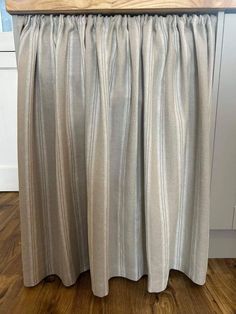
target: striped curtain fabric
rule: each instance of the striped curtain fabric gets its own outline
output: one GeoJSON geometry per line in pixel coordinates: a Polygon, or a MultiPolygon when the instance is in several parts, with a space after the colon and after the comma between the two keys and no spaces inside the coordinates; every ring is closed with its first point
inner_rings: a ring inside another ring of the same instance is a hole
{"type": "Polygon", "coordinates": [[[57,274],[66,286],[74,284],[80,273],[90,269],[93,293],[101,297],[108,294],[108,279],[114,276],[120,276],[135,280],[146,274],[148,275],[148,292],[158,292],[166,289],[170,268],[182,271],[197,284],[205,284],[208,254],[210,163],[209,159],[211,94],[215,45],[216,19],[215,15],[169,15],[165,16],[149,15],[126,16],[78,15],[28,15],[14,17],[14,27],[18,64],[18,142],[22,246],[24,281],[25,286],[33,286],[50,274],[57,274]]]}

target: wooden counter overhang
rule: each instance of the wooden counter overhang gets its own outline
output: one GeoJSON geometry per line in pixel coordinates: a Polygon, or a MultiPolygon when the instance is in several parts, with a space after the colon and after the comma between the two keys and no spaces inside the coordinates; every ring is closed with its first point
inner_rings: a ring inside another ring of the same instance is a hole
{"type": "Polygon", "coordinates": [[[205,12],[228,11],[236,11],[236,0],[220,0],[222,1],[214,0],[177,0],[173,1],[157,0],[7,0],[6,5],[7,11],[12,14],[21,14],[30,13],[34,14],[39,13],[47,14],[56,13],[83,13],[87,14],[91,13],[110,13],[114,14],[121,13],[163,13],[178,12],[182,13],[189,12],[205,12]]]}

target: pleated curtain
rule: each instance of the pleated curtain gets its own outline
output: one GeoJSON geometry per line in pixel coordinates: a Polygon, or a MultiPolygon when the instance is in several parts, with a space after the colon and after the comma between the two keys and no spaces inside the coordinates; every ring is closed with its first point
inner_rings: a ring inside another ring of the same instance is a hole
{"type": "Polygon", "coordinates": [[[148,292],[158,292],[166,289],[170,269],[176,269],[184,273],[194,282],[201,285],[205,282],[207,269],[209,230],[210,148],[211,99],[217,17],[213,15],[136,15],[132,16],[74,15],[27,15],[14,17],[14,27],[18,66],[18,141],[21,229],[24,284],[28,286],[35,285],[48,275],[57,274],[66,286],[74,284],[80,273],[90,269],[93,293],[101,297],[107,295],[109,290],[108,279],[119,275],[135,281],[148,274],[148,292]]]}

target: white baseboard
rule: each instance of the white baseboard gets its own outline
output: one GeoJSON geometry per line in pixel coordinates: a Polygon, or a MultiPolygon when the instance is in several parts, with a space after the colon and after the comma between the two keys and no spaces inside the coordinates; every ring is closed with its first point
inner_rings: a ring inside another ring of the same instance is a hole
{"type": "Polygon", "coordinates": [[[209,253],[209,258],[236,258],[236,230],[210,230],[210,234],[209,253]]]}
{"type": "Polygon", "coordinates": [[[2,166],[1,164],[0,169],[0,191],[17,191],[19,190],[18,177],[18,168],[13,166],[2,166]]]}

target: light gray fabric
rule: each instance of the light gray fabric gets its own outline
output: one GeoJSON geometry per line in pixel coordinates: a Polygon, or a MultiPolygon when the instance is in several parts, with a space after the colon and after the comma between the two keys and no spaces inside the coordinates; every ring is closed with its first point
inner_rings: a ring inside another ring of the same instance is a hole
{"type": "Polygon", "coordinates": [[[14,16],[14,24],[18,58],[18,139],[22,246],[24,281],[26,286],[33,286],[50,274],[57,274],[65,285],[73,284],[81,272],[90,269],[93,293],[99,297],[108,294],[108,279],[114,276],[122,276],[136,281],[144,274],[148,274],[148,292],[159,292],[166,288],[170,268],[183,272],[197,284],[204,284],[207,271],[209,219],[209,143],[211,92],[215,43],[216,17],[207,15],[129,16],[49,16],[14,16]]]}

